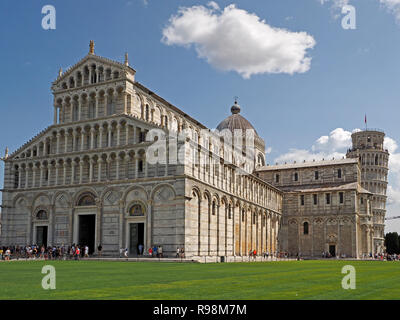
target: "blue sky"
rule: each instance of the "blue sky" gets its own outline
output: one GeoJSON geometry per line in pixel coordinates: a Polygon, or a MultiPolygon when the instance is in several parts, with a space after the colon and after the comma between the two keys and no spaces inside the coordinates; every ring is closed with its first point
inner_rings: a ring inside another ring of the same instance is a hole
{"type": "MultiPolygon", "coordinates": [[[[96,54],[122,62],[125,51],[129,52],[130,63],[137,71],[136,79],[207,126],[213,128],[228,115],[234,96],[238,96],[243,115],[252,123],[271,149],[267,156],[267,162],[291,160],[298,156],[310,157],[344,153],[352,129],[364,127],[364,114],[368,116],[368,127],[384,129],[393,147],[400,138],[399,118],[400,84],[400,23],[397,19],[398,7],[387,8],[384,0],[362,0],[346,1],[356,8],[357,26],[355,30],[342,29],[340,10],[335,9],[333,0],[321,4],[321,0],[259,0],[215,1],[220,8],[213,11],[213,17],[220,17],[224,8],[234,3],[238,9],[257,16],[271,27],[285,29],[290,33],[304,32],[315,40],[315,45],[306,51],[306,56],[312,59],[309,68],[306,72],[254,74],[247,78],[235,71],[225,71],[197,55],[196,46],[167,45],[162,39],[164,29],[170,25],[170,17],[178,14],[179,7],[206,6],[209,1],[175,0],[118,0],[20,1],[2,0],[0,4],[0,37],[2,48],[0,52],[1,70],[0,85],[2,89],[0,103],[0,155],[7,146],[13,151],[50,124],[53,118],[52,97],[50,87],[60,68],[66,69],[87,55],[89,40],[94,39],[96,54]],[[56,9],[56,30],[44,30],[41,25],[43,5],[52,4],[56,9]],[[323,136],[329,137],[325,144],[316,141],[323,136]],[[333,130],[343,127],[343,131],[333,130]]],[[[400,215],[400,160],[393,156],[390,180],[392,188],[388,215],[400,215]]],[[[400,230],[400,223],[390,223],[387,231],[400,230]]],[[[243,39],[237,38],[237,50],[242,50],[243,39]]],[[[3,164],[1,164],[0,179],[3,183],[3,164]]]]}

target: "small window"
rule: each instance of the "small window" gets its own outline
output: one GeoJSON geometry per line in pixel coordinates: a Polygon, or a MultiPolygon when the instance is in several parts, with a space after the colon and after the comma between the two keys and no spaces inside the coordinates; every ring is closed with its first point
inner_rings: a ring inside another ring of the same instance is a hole
{"type": "Polygon", "coordinates": [[[231,219],[232,217],[232,208],[231,204],[229,204],[228,213],[228,219],[231,219]]]}
{"type": "Polygon", "coordinates": [[[298,181],[298,174],[296,171],[294,174],[294,181],[298,181]]]}
{"type": "Polygon", "coordinates": [[[139,160],[138,165],[138,170],[139,172],[143,172],[143,160],[139,160]]]}
{"type": "Polygon", "coordinates": [[[300,195],[300,200],[301,206],[304,206],[305,202],[305,196],[304,195],[300,195]]]}
{"type": "Polygon", "coordinates": [[[245,222],[245,212],[246,211],[242,210],[242,222],[245,222]]]}
{"type": "Polygon", "coordinates": [[[318,195],[317,194],[313,194],[313,201],[314,205],[317,205],[318,203],[318,195]]]}
{"type": "Polygon", "coordinates": [[[360,200],[361,204],[363,204],[364,203],[363,198],[362,196],[360,200]]]}
{"type": "Polygon", "coordinates": [[[344,202],[344,194],[345,193],[341,192],[339,194],[339,203],[343,204],[344,202]]]}
{"type": "Polygon", "coordinates": [[[326,204],[328,204],[329,206],[330,202],[330,195],[328,192],[326,195],[326,204]]]}
{"type": "Polygon", "coordinates": [[[304,235],[308,235],[309,233],[309,226],[308,222],[304,222],[303,227],[303,233],[304,235]]]}
{"type": "Polygon", "coordinates": [[[319,172],[317,171],[315,171],[315,180],[318,180],[319,178],[319,172]]]}
{"type": "Polygon", "coordinates": [[[279,174],[276,174],[275,179],[276,183],[279,183],[280,178],[279,174]]]}
{"type": "Polygon", "coordinates": [[[342,170],[340,169],[338,169],[337,174],[338,178],[342,178],[342,170]]]}
{"type": "Polygon", "coordinates": [[[212,215],[215,215],[216,213],[216,205],[215,201],[213,201],[212,206],[212,215]]]}

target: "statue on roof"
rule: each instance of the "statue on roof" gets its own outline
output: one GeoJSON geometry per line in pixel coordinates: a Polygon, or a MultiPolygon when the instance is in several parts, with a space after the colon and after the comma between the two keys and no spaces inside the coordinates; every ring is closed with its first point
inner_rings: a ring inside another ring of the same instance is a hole
{"type": "Polygon", "coordinates": [[[90,40],[90,47],[89,54],[94,54],[94,41],[92,40],[90,40]]]}

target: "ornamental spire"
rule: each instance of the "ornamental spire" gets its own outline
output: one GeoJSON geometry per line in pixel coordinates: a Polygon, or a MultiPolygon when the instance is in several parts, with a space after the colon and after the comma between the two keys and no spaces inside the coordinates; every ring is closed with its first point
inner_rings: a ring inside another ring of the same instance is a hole
{"type": "Polygon", "coordinates": [[[125,59],[124,63],[126,66],[130,66],[129,65],[128,53],[126,51],[125,55],[125,59]]]}

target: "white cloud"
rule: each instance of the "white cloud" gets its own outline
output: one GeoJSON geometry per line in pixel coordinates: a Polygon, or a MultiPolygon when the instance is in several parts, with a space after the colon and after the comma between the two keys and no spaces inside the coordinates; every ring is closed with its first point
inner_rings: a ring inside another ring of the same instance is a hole
{"type": "Polygon", "coordinates": [[[307,56],[308,50],[313,48],[316,43],[313,37],[305,32],[292,32],[286,29],[272,27],[256,15],[230,5],[221,10],[215,2],[211,1],[208,6],[181,7],[177,14],[172,16],[163,31],[162,42],[168,45],[177,45],[189,48],[193,45],[199,57],[204,59],[213,66],[224,71],[235,71],[245,78],[249,78],[254,74],[275,73],[285,73],[290,74],[307,72],[310,68],[311,62],[311,57],[307,56]]]}
{"type": "Polygon", "coordinates": [[[345,150],[351,146],[351,136],[352,132],[343,130],[342,128],[337,128],[330,133],[329,136],[321,136],[312,147],[312,151],[318,150],[328,152],[336,151],[341,150],[345,150]]]}
{"type": "Polygon", "coordinates": [[[400,0],[379,0],[382,5],[387,8],[388,11],[394,14],[398,22],[400,22],[400,0]]]}
{"type": "Polygon", "coordinates": [[[352,132],[344,130],[343,128],[338,128],[332,131],[331,131],[329,135],[322,136],[316,140],[309,150],[303,149],[290,149],[289,152],[282,155],[274,160],[279,163],[296,161],[297,162],[319,160],[325,159],[328,160],[335,158],[336,159],[340,159],[344,157],[346,153],[347,149],[351,147],[351,136],[352,132]]]}

